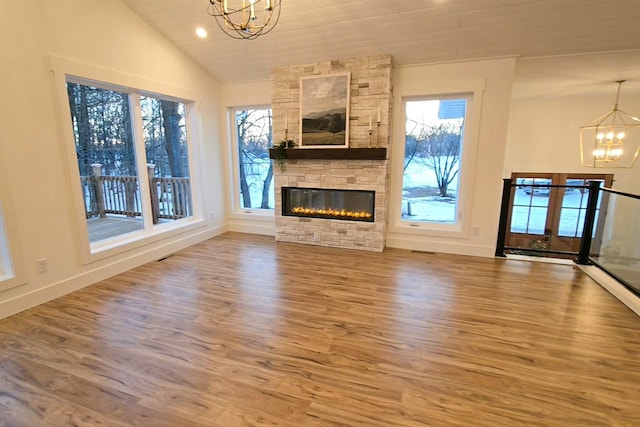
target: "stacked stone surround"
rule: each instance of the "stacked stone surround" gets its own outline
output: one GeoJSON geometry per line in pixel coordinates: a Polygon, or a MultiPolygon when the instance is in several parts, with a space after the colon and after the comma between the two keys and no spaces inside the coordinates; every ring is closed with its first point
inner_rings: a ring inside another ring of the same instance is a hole
{"type": "MultiPolygon", "coordinates": [[[[284,172],[277,167],[274,171],[275,192],[276,240],[325,246],[377,251],[384,250],[388,211],[389,163],[388,160],[287,160],[284,172]],[[283,186],[294,187],[375,191],[375,222],[371,223],[343,220],[282,216],[282,204],[281,190],[283,186]]],[[[300,129],[300,78],[350,72],[350,77],[349,148],[385,147],[389,149],[392,96],[391,74],[392,62],[390,54],[367,57],[363,57],[278,68],[272,71],[272,101],[274,141],[285,139],[285,122],[288,123],[288,138],[298,140],[300,129]],[[373,133],[369,135],[370,119],[373,123],[373,133]],[[380,127],[376,122],[380,110],[380,127]]]]}

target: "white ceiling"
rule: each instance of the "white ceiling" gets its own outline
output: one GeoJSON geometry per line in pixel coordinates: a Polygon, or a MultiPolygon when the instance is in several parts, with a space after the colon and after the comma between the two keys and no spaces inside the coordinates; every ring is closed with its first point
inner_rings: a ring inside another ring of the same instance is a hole
{"type": "MultiPolygon", "coordinates": [[[[164,35],[221,83],[235,83],[270,79],[270,69],[281,66],[379,54],[392,54],[395,66],[517,55],[526,58],[613,51],[640,50],[640,0],[283,0],[280,22],[272,32],[255,40],[235,40],[223,34],[207,11],[210,0],[121,0],[130,8],[164,35]],[[204,40],[198,39],[193,32],[197,26],[204,26],[210,35],[204,40]]],[[[532,83],[562,86],[568,77],[577,80],[576,85],[591,84],[605,84],[621,78],[640,80],[640,68],[637,62],[627,68],[633,76],[613,76],[610,62],[603,58],[601,65],[574,64],[575,60],[560,62],[559,75],[546,77],[526,72],[522,77],[532,83]]]]}

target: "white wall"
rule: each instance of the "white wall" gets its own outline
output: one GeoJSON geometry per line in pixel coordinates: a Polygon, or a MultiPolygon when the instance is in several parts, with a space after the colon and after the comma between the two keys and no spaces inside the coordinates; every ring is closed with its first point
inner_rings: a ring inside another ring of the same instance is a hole
{"type": "MultiPolygon", "coordinates": [[[[627,79],[621,88],[619,108],[633,115],[640,116],[640,52],[626,52],[524,60],[517,65],[503,176],[507,178],[514,172],[531,172],[598,173],[615,175],[613,189],[634,194],[640,194],[640,160],[631,169],[619,168],[591,168],[581,166],[579,128],[613,109],[617,87],[616,80],[627,79]]],[[[608,211],[607,222],[613,221],[616,225],[607,227],[618,248],[627,256],[639,256],[640,247],[637,243],[640,236],[640,229],[637,225],[637,204],[628,201],[608,211]]]]}
{"type": "Polygon", "coordinates": [[[471,157],[463,159],[472,174],[462,191],[466,191],[461,209],[461,221],[462,229],[458,232],[403,228],[399,226],[399,209],[392,213],[390,227],[387,236],[387,246],[416,250],[486,256],[494,256],[499,214],[502,180],[501,171],[503,162],[512,83],[516,58],[437,64],[397,68],[394,74],[394,123],[399,124],[394,127],[391,145],[393,159],[392,168],[392,204],[400,198],[402,189],[402,152],[400,148],[404,137],[402,104],[405,97],[448,94],[459,92],[468,92],[470,87],[483,87],[481,105],[474,105],[471,113],[478,121],[474,137],[465,139],[465,144],[474,144],[471,157]]]}
{"type": "Polygon", "coordinates": [[[507,142],[504,177],[508,177],[513,172],[613,173],[615,178],[614,189],[640,194],[640,161],[632,169],[610,168],[590,168],[581,166],[579,128],[613,109],[617,87],[614,80],[629,79],[622,85],[619,108],[629,113],[640,116],[640,53],[635,53],[610,55],[583,55],[572,57],[549,58],[520,61],[516,69],[516,93],[512,102],[507,142]],[[588,81],[577,76],[573,81],[570,70],[590,70],[592,78],[588,81]]]}
{"type": "Polygon", "coordinates": [[[231,231],[268,235],[275,235],[275,217],[269,213],[262,213],[255,209],[252,214],[247,214],[242,211],[234,211],[232,197],[239,197],[239,189],[234,187],[233,174],[238,172],[234,164],[236,158],[232,154],[228,142],[231,138],[230,133],[236,131],[230,127],[228,112],[230,108],[260,106],[271,106],[271,96],[272,88],[271,81],[262,81],[242,84],[223,85],[221,89],[222,113],[220,120],[224,122],[224,157],[226,161],[226,167],[225,171],[228,181],[225,191],[225,200],[229,207],[227,219],[227,227],[231,231]]]}
{"type": "MultiPolygon", "coordinates": [[[[394,123],[402,122],[401,102],[402,96],[425,95],[449,93],[456,88],[469,87],[469,82],[483,85],[484,89],[477,143],[477,150],[473,172],[469,210],[464,213],[467,226],[463,236],[459,233],[452,237],[441,233],[423,234],[396,229],[387,233],[387,246],[428,251],[456,253],[483,256],[494,256],[502,183],[502,169],[512,82],[516,58],[502,59],[416,66],[395,69],[393,77],[394,93],[394,123]]],[[[270,103],[270,81],[224,86],[222,90],[224,107],[270,103]]],[[[274,225],[270,222],[230,213],[229,226],[230,230],[272,234],[274,225]]],[[[395,127],[391,143],[391,152],[403,136],[401,128],[395,127]]],[[[397,184],[390,191],[401,192],[397,185],[402,167],[397,165],[391,170],[397,184]]]]}
{"type": "Polygon", "coordinates": [[[12,236],[17,236],[13,256],[24,266],[23,284],[0,292],[0,318],[7,316],[104,278],[165,255],[225,230],[224,164],[220,154],[220,97],[218,84],[148,25],[118,1],[82,0],[57,0],[53,2],[23,0],[0,2],[0,52],[1,56],[0,91],[4,96],[0,107],[0,150],[2,154],[4,171],[0,194],[10,194],[10,206],[3,206],[15,220],[11,222],[12,236]],[[200,172],[198,186],[203,189],[200,213],[218,212],[213,220],[205,214],[199,228],[183,233],[158,239],[151,243],[93,263],[81,264],[82,249],[74,235],[73,195],[70,191],[70,176],[60,124],[60,113],[47,60],[49,54],[141,78],[184,88],[196,94],[196,111],[199,125],[195,131],[197,162],[193,167],[200,172]],[[49,272],[37,274],[35,261],[40,258],[48,259],[49,272]]]}

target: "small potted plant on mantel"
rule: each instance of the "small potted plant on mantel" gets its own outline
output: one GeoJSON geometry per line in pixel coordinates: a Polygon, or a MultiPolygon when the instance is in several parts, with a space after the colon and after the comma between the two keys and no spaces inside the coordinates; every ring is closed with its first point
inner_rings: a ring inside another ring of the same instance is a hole
{"type": "Polygon", "coordinates": [[[275,160],[276,164],[280,167],[280,171],[283,172],[286,170],[286,160],[285,151],[290,148],[294,148],[296,145],[296,141],[289,139],[283,139],[279,144],[274,146],[275,160]]]}

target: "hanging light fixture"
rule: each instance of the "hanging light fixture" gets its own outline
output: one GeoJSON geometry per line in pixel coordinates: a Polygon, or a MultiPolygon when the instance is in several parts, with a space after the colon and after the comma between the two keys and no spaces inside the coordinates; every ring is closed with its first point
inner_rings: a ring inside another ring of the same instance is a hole
{"type": "Polygon", "coordinates": [[[613,110],[597,118],[587,125],[580,128],[581,157],[583,166],[617,168],[629,168],[633,166],[640,150],[640,119],[623,111],[618,108],[621,86],[626,80],[619,80],[616,98],[613,110]]]}
{"type": "Polygon", "coordinates": [[[211,16],[215,17],[217,23],[224,32],[232,38],[241,39],[254,39],[271,31],[278,22],[280,16],[281,4],[282,0],[209,0],[210,4],[208,12],[211,16]]]}

